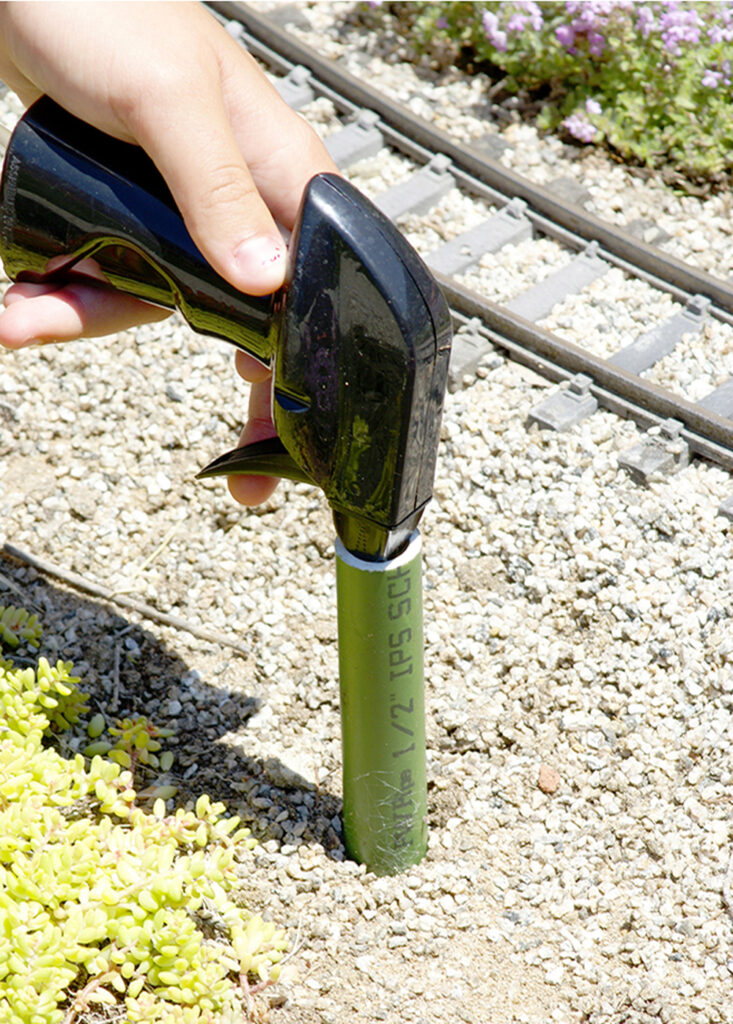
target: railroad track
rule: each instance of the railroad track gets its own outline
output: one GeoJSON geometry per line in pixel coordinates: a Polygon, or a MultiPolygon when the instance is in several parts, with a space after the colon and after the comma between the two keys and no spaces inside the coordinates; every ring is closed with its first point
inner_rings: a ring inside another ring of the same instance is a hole
{"type": "MultiPolygon", "coordinates": [[[[696,455],[711,460],[729,471],[733,470],[733,376],[693,401],[643,376],[690,336],[700,335],[711,320],[733,333],[733,284],[689,265],[636,236],[633,223],[627,230],[609,224],[549,187],[540,187],[426,122],[304,44],[265,15],[244,3],[216,2],[208,5],[236,39],[267,67],[284,99],[306,116],[316,100],[329,100],[341,124],[326,137],[326,146],[343,172],[388,148],[413,163],[406,179],[372,198],[398,226],[405,218],[428,214],[454,187],[491,211],[483,220],[422,255],[434,272],[451,305],[457,330],[450,376],[452,390],[468,384],[482,360],[496,347],[559,385],[529,414],[529,422],[560,431],[574,426],[600,406],[631,419],[647,431],[638,445],[619,455],[620,464],[641,483],[676,470],[696,455]],[[539,325],[557,304],[579,294],[614,267],[674,299],[676,311],[630,339],[605,358],[539,325]],[[504,304],[498,304],[460,280],[487,256],[532,239],[551,239],[568,252],[561,266],[504,304]]],[[[720,513],[733,518],[733,497],[720,505],[720,513]]]]}

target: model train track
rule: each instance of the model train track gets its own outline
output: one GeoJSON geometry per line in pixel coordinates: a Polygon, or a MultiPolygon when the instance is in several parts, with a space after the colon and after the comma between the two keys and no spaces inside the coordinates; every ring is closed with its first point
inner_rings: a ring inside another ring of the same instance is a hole
{"type": "Polygon", "coordinates": [[[529,420],[545,428],[565,429],[579,422],[600,405],[651,430],[640,444],[619,459],[632,476],[644,480],[684,465],[694,453],[733,471],[733,377],[694,402],[641,376],[674,350],[682,338],[700,332],[709,318],[733,329],[733,285],[682,261],[556,194],[551,187],[541,187],[439,130],[306,45],[261,12],[243,3],[216,2],[209,5],[234,37],[269,69],[282,96],[294,107],[306,113],[315,99],[327,98],[338,113],[343,126],[325,139],[327,147],[342,171],[388,146],[415,163],[410,177],[374,198],[377,205],[397,223],[404,215],[427,212],[453,187],[483,202],[496,211],[484,221],[424,256],[451,304],[457,328],[450,382],[454,389],[465,383],[493,346],[561,385],[530,413],[529,420]],[[581,291],[613,267],[672,297],[682,310],[652,326],[605,359],[538,325],[556,304],[581,291]],[[484,256],[531,237],[553,239],[572,254],[565,264],[506,304],[497,304],[457,279],[484,256]]]}

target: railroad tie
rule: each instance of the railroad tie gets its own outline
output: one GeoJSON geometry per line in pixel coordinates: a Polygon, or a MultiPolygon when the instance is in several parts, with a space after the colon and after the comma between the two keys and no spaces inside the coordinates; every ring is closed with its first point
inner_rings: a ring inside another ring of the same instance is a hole
{"type": "Polygon", "coordinates": [[[619,455],[618,464],[638,483],[645,485],[655,479],[661,479],[688,465],[691,453],[689,446],[682,436],[684,425],[681,421],[669,418],[657,426],[651,427],[644,435],[640,442],[619,455]]]}
{"type": "Polygon", "coordinates": [[[378,127],[379,116],[371,110],[361,110],[355,119],[342,128],[325,139],[324,144],[333,160],[340,169],[347,168],[365,158],[376,155],[384,146],[384,138],[378,127]]]}
{"type": "Polygon", "coordinates": [[[567,430],[581,422],[597,410],[598,402],[590,390],[592,383],[591,378],[585,374],[580,373],[575,375],[568,381],[563,383],[549,395],[530,410],[527,417],[527,427],[535,424],[541,428],[559,431],[567,430]]]}
{"type": "Polygon", "coordinates": [[[282,99],[294,110],[300,110],[315,100],[315,93],[311,83],[312,76],[309,70],[301,65],[295,65],[285,77],[277,77],[273,82],[282,99]]]}
{"type": "Polygon", "coordinates": [[[455,186],[455,179],[451,171],[451,160],[439,153],[408,179],[379,194],[374,200],[375,205],[394,222],[408,213],[424,214],[455,186]]]}
{"type": "Polygon", "coordinates": [[[501,210],[474,228],[447,242],[426,256],[425,261],[432,270],[449,277],[462,272],[478,262],[484,254],[497,251],[509,244],[515,244],[532,237],[532,224],[525,215],[527,207],[523,200],[513,199],[501,210]]]}
{"type": "Polygon", "coordinates": [[[450,359],[448,381],[448,390],[455,393],[469,377],[473,379],[480,364],[497,366],[504,362],[504,357],[498,354],[495,347],[487,335],[483,324],[479,318],[472,318],[458,329],[454,335],[450,359]]]}
{"type": "Polygon", "coordinates": [[[733,418],[733,377],[729,377],[725,382],[697,402],[697,404],[708,411],[729,419],[733,418]]]}
{"type": "Polygon", "coordinates": [[[597,242],[591,242],[585,249],[566,265],[550,275],[536,285],[526,290],[505,305],[507,309],[533,322],[539,321],[549,314],[553,307],[570,295],[577,293],[608,271],[609,265],[599,256],[599,248],[597,242]]]}
{"type": "Polygon", "coordinates": [[[695,295],[688,303],[683,311],[656,325],[633,342],[616,352],[609,358],[608,362],[629,372],[638,374],[652,366],[671,352],[685,335],[699,332],[704,324],[710,305],[710,300],[700,295],[695,295]]]}

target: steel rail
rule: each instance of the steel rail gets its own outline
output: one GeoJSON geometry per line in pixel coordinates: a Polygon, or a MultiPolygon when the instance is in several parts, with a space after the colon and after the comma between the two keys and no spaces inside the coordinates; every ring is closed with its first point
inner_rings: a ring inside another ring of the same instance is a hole
{"type": "MultiPolygon", "coordinates": [[[[254,54],[279,73],[287,73],[295,64],[307,67],[318,81],[313,87],[347,115],[365,107],[376,112],[383,121],[385,139],[423,163],[437,150],[449,156],[457,168],[456,179],[461,185],[491,201],[504,203],[517,194],[530,205],[527,215],[541,233],[552,236],[574,249],[594,240],[602,245],[601,257],[685,302],[693,293],[710,297],[714,314],[733,325],[733,286],[667,255],[576,206],[564,202],[493,161],[460,144],[305,46],[243,2],[218,2],[207,4],[224,20],[242,26],[244,40],[254,54]]],[[[558,382],[580,373],[591,379],[590,390],[600,405],[647,428],[671,419],[683,424],[679,436],[693,452],[733,472],[733,421],[705,409],[556,336],[443,274],[435,275],[453,309],[456,324],[476,318],[483,324],[480,333],[519,362],[558,382]]]]}
{"type": "Polygon", "coordinates": [[[681,289],[687,293],[704,295],[716,306],[733,316],[733,285],[702,270],[689,266],[679,259],[663,252],[578,206],[561,200],[547,189],[537,185],[453,138],[374,89],[330,60],[316,53],[248,4],[241,2],[220,2],[207,5],[225,18],[242,23],[256,39],[294,64],[307,66],[319,80],[347,98],[350,103],[373,110],[389,125],[430,151],[440,151],[449,157],[457,167],[506,196],[521,198],[552,224],[557,224],[588,242],[597,241],[602,248],[632,266],[654,276],[661,287],[681,289]]]}
{"type": "MultiPolygon", "coordinates": [[[[221,11],[215,10],[222,22],[228,26],[236,25],[236,36],[252,54],[281,76],[286,75],[297,65],[249,32],[239,20],[226,17],[221,11]]],[[[690,292],[676,284],[606,249],[602,254],[604,260],[631,276],[642,280],[659,290],[666,292],[683,305],[690,299],[690,292]]],[[[579,251],[587,245],[587,239],[540,213],[529,205],[523,214],[538,233],[552,238],[568,248],[579,251]]],[[[427,164],[435,154],[434,150],[427,147],[397,128],[380,118],[378,127],[385,140],[398,151],[421,164],[427,164]]],[[[500,208],[509,202],[509,197],[503,192],[454,164],[451,168],[451,173],[459,185],[469,193],[500,208]]],[[[313,80],[314,92],[332,102],[341,115],[349,118],[362,108],[331,86],[320,80],[313,80]]],[[[733,314],[713,304],[710,315],[733,326],[733,314]]],[[[211,8],[228,6],[209,3],[211,8]]]]}
{"type": "Polygon", "coordinates": [[[646,427],[671,419],[679,420],[684,426],[681,436],[696,454],[714,461],[729,471],[733,471],[733,421],[709,411],[646,380],[589,353],[573,343],[557,337],[517,314],[486,299],[477,293],[443,275],[435,274],[436,278],[451,306],[469,319],[477,318],[485,325],[487,337],[498,346],[509,350],[516,360],[537,368],[544,375],[556,379],[566,379],[577,374],[584,374],[593,380],[590,390],[603,406],[646,427]]]}

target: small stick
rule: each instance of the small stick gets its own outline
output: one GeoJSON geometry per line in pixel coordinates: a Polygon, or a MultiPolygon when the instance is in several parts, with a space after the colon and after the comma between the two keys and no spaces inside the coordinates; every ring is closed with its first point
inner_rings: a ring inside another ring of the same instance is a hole
{"type": "MultiPolygon", "coordinates": [[[[163,539],[152,553],[139,565],[133,567],[129,582],[130,583],[143,573],[145,568],[154,562],[162,551],[167,547],[174,535],[184,522],[184,518],[180,518],[172,525],[166,533],[163,539]]],[[[131,593],[133,589],[133,585],[128,586],[114,590],[114,595],[121,595],[131,593]]]]}
{"type": "Polygon", "coordinates": [[[109,707],[110,711],[115,711],[118,709],[120,684],[120,646],[118,642],[115,646],[114,655],[113,680],[113,690],[112,699],[109,707]]]}
{"type": "Polygon", "coordinates": [[[722,889],[723,902],[725,903],[730,917],[733,918],[733,854],[729,860],[725,876],[723,880],[722,889]]]}
{"type": "Polygon", "coordinates": [[[134,598],[123,595],[116,595],[114,591],[50,562],[41,559],[6,542],[3,546],[3,554],[13,559],[23,562],[45,574],[59,579],[73,587],[122,607],[130,609],[153,621],[184,631],[201,639],[227,647],[245,656],[249,655],[249,649],[215,631],[210,631],[197,626],[181,618],[159,611],[155,608],[134,598]]]}
{"type": "Polygon", "coordinates": [[[2,574],[0,574],[0,586],[8,589],[16,593],[27,603],[23,590],[19,587],[11,580],[2,574]]]}

